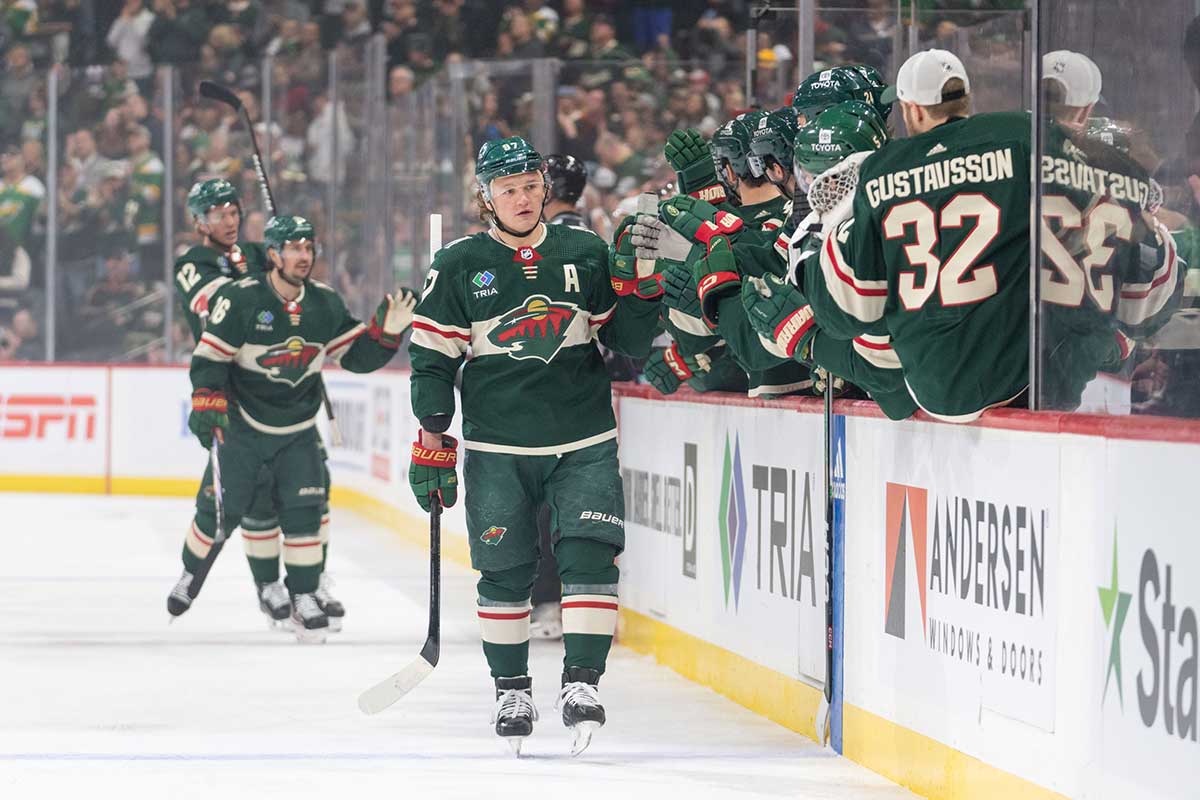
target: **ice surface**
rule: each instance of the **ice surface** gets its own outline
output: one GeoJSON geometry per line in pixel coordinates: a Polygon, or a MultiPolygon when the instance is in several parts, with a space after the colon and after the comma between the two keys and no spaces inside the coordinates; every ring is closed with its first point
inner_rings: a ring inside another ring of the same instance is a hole
{"type": "Polygon", "coordinates": [[[518,761],[489,726],[492,691],[474,620],[474,576],[459,566],[445,563],[442,661],[429,679],[403,700],[376,717],[364,717],[354,705],[358,693],[415,658],[426,633],[427,555],[387,530],[335,508],[330,564],[336,594],[348,607],[345,630],[323,646],[301,646],[290,634],[267,630],[238,540],[229,544],[192,609],[170,626],[164,600],[180,571],[179,552],[192,507],[188,500],[0,494],[3,534],[0,567],[0,616],[9,631],[0,638],[0,798],[170,799],[297,798],[531,798],[535,800],[785,797],[837,800],[913,797],[908,792],[628,650],[615,647],[601,691],[610,719],[581,758],[568,757],[570,739],[553,708],[561,661],[560,643],[533,642],[531,668],[541,719],[518,761]]]}

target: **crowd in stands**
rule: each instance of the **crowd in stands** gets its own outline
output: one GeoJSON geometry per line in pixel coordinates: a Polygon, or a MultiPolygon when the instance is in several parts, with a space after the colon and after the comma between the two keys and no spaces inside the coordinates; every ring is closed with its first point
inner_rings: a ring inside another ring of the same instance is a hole
{"type": "MultiPolygon", "coordinates": [[[[363,149],[368,119],[361,93],[345,92],[336,110],[331,104],[325,52],[336,46],[344,85],[362,81],[367,40],[381,34],[385,47],[387,103],[394,111],[448,64],[484,59],[561,59],[554,108],[558,150],[588,163],[591,180],[584,200],[594,225],[605,234],[620,200],[672,180],[661,156],[662,142],[675,127],[694,127],[706,134],[746,107],[743,33],[749,23],[749,0],[342,0],[341,4],[315,0],[0,0],[0,169],[0,359],[37,358],[43,353],[48,304],[55,304],[58,359],[163,360],[167,351],[163,320],[171,289],[164,279],[166,219],[171,215],[176,253],[195,239],[182,198],[193,181],[223,175],[240,188],[246,213],[244,239],[257,238],[265,221],[251,164],[247,132],[232,110],[196,98],[195,83],[206,78],[237,87],[261,138],[269,139],[269,169],[280,204],[312,218],[325,236],[337,237],[335,282],[352,299],[366,290],[355,284],[368,257],[348,225],[329,226],[326,215],[329,182],[336,176],[345,201],[337,213],[352,216],[366,199],[359,188],[379,165],[367,163],[363,149]],[[56,197],[47,197],[50,134],[48,76],[54,70],[58,88],[56,197]],[[57,280],[53,298],[47,297],[46,234],[51,204],[55,213],[57,280]],[[155,70],[174,65],[176,113],[166,118],[163,82],[155,70]],[[259,108],[266,56],[270,56],[273,108],[265,116],[259,108]],[[173,164],[174,197],[163,197],[167,162],[173,164]],[[164,151],[168,125],[175,145],[171,160],[164,151]]],[[[888,70],[900,31],[894,0],[840,0],[836,9],[820,10],[815,29],[817,68],[857,60],[888,70]]],[[[532,130],[529,82],[488,79],[485,71],[468,94],[470,129],[458,146],[469,157],[483,141],[532,130]]],[[[795,14],[771,13],[760,25],[757,90],[764,103],[780,104],[797,79],[794,52],[797,31],[795,14]]],[[[921,36],[937,36],[1022,5],[1020,0],[935,0],[921,4],[921,36]]],[[[466,190],[447,209],[463,225],[475,222],[466,190]]],[[[188,331],[179,322],[169,334],[177,357],[191,351],[188,331]]],[[[396,250],[402,250],[410,220],[396,213],[396,250]]],[[[330,265],[321,260],[316,275],[330,275],[330,265]]],[[[412,123],[393,115],[396,129],[412,123]]]]}

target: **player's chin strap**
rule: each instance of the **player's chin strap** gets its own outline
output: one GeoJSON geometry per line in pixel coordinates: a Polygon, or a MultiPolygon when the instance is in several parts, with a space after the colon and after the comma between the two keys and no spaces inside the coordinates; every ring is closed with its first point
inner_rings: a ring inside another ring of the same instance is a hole
{"type": "Polygon", "coordinates": [[[536,222],[527,230],[523,232],[519,232],[512,229],[503,223],[493,207],[488,206],[491,213],[491,224],[502,232],[514,237],[523,238],[531,235],[544,220],[544,210],[549,198],[547,193],[544,197],[541,210],[536,222]]]}

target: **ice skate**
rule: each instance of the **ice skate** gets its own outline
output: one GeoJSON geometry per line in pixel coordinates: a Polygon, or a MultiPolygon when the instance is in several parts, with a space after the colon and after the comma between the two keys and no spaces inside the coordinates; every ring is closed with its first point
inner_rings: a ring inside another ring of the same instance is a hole
{"type": "Polygon", "coordinates": [[[292,611],[290,598],[286,589],[281,582],[270,582],[256,583],[256,588],[260,609],[267,617],[270,629],[286,629],[292,611]]]}
{"type": "Polygon", "coordinates": [[[328,578],[328,574],[323,572],[320,577],[318,589],[315,594],[315,598],[318,604],[327,617],[329,632],[334,633],[341,631],[345,609],[343,604],[332,596],[330,590],[333,584],[332,578],[328,578]]]}
{"type": "Polygon", "coordinates": [[[318,604],[314,593],[292,594],[291,624],[298,640],[303,643],[320,644],[325,642],[328,629],[328,619],[318,604]]]}
{"type": "Polygon", "coordinates": [[[495,678],[496,704],[492,719],[497,735],[505,739],[513,753],[519,757],[524,739],[532,733],[533,722],[539,717],[532,698],[532,680],[528,675],[514,678],[495,678]]]}
{"type": "Polygon", "coordinates": [[[533,607],[531,614],[530,629],[530,637],[535,639],[560,640],[562,636],[562,627],[561,608],[558,601],[540,603],[533,607]]]}
{"type": "Polygon", "coordinates": [[[172,620],[181,615],[189,609],[192,601],[191,597],[187,593],[193,579],[193,574],[184,570],[180,578],[169,594],[167,601],[167,608],[172,620]]]}
{"type": "Polygon", "coordinates": [[[599,671],[580,667],[569,667],[564,672],[562,678],[562,687],[556,707],[561,709],[563,723],[573,734],[571,756],[577,756],[587,748],[595,731],[604,725],[606,719],[604,707],[599,702],[598,691],[599,671]]]}

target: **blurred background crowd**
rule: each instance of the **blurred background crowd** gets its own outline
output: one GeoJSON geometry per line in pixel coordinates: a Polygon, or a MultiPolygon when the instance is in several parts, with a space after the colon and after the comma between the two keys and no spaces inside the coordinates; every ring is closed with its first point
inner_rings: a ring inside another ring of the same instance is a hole
{"type": "MultiPolygon", "coordinates": [[[[583,203],[590,224],[605,236],[623,199],[667,185],[674,176],[662,160],[662,143],[674,128],[693,127],[705,134],[751,105],[781,106],[797,80],[798,15],[786,9],[759,18],[753,98],[747,98],[746,28],[753,24],[748,0],[0,0],[0,168],[0,359],[115,360],[185,360],[192,346],[185,325],[170,320],[169,263],[196,238],[182,199],[193,182],[222,175],[240,187],[245,214],[243,239],[259,240],[265,219],[251,165],[249,136],[232,109],[197,98],[195,87],[204,78],[235,87],[255,124],[281,210],[313,218],[324,245],[316,276],[335,284],[361,313],[385,287],[420,281],[428,212],[444,213],[447,239],[480,229],[470,199],[471,157],[485,140],[516,134],[527,136],[544,152],[571,153],[589,166],[589,184],[583,203]]],[[[1022,0],[924,0],[917,11],[895,0],[842,0],[818,6],[809,57],[816,68],[863,61],[891,75],[901,42],[952,37],[962,29],[1012,31],[1022,0]]],[[[1020,36],[983,34],[973,46],[1021,74],[1020,36]]]]}

